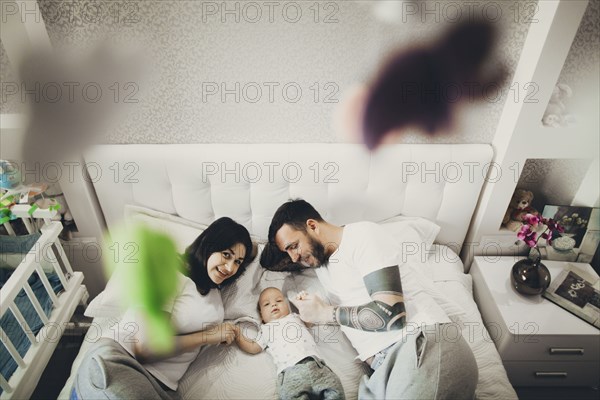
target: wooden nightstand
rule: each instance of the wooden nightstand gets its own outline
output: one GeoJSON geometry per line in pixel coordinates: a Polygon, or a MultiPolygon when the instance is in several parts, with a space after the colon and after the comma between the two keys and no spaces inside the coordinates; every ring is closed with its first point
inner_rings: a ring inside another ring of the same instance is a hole
{"type": "MultiPolygon", "coordinates": [[[[470,273],[474,284],[474,296],[491,337],[495,343],[513,386],[585,386],[598,387],[600,383],[600,330],[540,296],[527,297],[516,292],[511,286],[509,272],[518,258],[512,257],[475,257],[470,273]]],[[[552,277],[556,277],[565,264],[564,262],[543,260],[552,277]]],[[[588,264],[570,263],[584,268],[591,274],[596,274],[588,264]]]]}

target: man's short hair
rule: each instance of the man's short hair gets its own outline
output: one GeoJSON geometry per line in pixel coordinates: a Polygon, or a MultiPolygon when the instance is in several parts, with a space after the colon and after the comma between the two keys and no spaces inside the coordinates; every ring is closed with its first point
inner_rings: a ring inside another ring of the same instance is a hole
{"type": "Polygon", "coordinates": [[[306,232],[306,221],[309,219],[313,219],[320,222],[324,221],[321,216],[311,204],[304,200],[300,199],[294,199],[288,201],[280,206],[275,213],[270,225],[268,235],[268,241],[274,245],[275,241],[275,236],[279,229],[285,224],[289,225],[297,230],[306,232]]]}

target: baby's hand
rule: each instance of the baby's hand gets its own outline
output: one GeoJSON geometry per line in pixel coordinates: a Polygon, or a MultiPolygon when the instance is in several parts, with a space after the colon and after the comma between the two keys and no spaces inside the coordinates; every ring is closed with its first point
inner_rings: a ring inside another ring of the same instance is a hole
{"type": "Polygon", "coordinates": [[[233,329],[235,334],[235,339],[237,340],[239,337],[241,333],[240,327],[236,324],[231,324],[233,325],[233,329]]]}

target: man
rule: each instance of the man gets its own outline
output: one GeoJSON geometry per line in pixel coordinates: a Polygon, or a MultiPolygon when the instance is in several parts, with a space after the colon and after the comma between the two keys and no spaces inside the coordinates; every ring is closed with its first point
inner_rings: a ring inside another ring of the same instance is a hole
{"type": "Polygon", "coordinates": [[[445,338],[443,324],[450,322],[446,314],[428,294],[421,288],[410,266],[402,263],[401,245],[393,241],[379,225],[369,222],[352,223],[341,227],[326,222],[310,204],[303,200],[292,200],[279,207],[272,220],[268,233],[269,243],[260,261],[266,269],[289,270],[304,268],[317,268],[316,272],[333,305],[328,305],[316,295],[303,295],[294,301],[302,320],[312,323],[339,324],[357,352],[359,358],[370,366],[374,373],[368,378],[364,377],[359,388],[359,399],[473,399],[478,376],[477,366],[471,350],[463,337],[445,338]]]}

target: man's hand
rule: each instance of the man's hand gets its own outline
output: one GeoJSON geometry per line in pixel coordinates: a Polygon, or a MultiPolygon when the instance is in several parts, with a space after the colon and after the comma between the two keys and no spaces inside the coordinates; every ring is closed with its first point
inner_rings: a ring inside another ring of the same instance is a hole
{"type": "Polygon", "coordinates": [[[326,324],[333,321],[333,307],[328,305],[317,295],[308,294],[304,290],[297,295],[295,300],[291,302],[296,306],[299,311],[300,318],[305,322],[326,324]]]}

